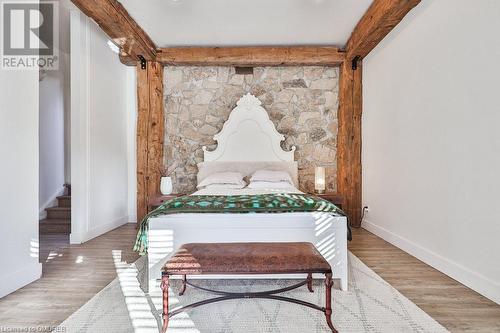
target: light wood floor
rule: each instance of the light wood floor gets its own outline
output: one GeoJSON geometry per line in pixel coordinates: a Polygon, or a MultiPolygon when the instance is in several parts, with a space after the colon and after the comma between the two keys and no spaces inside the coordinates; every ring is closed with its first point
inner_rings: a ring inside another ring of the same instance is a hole
{"type": "MultiPolygon", "coordinates": [[[[42,235],[40,241],[41,257],[44,261],[43,278],[0,300],[0,328],[50,327],[59,324],[117,276],[113,262],[112,250],[122,251],[122,261],[133,262],[138,258],[131,248],[136,234],[134,225],[129,224],[110,232],[87,243],[77,246],[69,246],[67,237],[42,235]]],[[[500,306],[490,301],[363,229],[356,229],[354,233],[354,239],[349,245],[350,250],[378,274],[444,326],[453,332],[500,332],[500,306]]]]}
{"type": "Polygon", "coordinates": [[[349,245],[349,249],[369,267],[390,284],[449,330],[453,332],[500,332],[500,306],[459,283],[371,233],[363,229],[354,229],[353,234],[353,240],[349,245]]]}
{"type": "Polygon", "coordinates": [[[42,278],[0,300],[0,333],[2,327],[17,328],[38,327],[47,328],[58,325],[89,300],[117,276],[112,254],[113,249],[122,251],[122,261],[133,262],[139,257],[131,250],[136,236],[135,224],[128,224],[81,245],[69,245],[68,236],[60,235],[40,235],[40,258],[43,263],[43,273],[42,278]]]}

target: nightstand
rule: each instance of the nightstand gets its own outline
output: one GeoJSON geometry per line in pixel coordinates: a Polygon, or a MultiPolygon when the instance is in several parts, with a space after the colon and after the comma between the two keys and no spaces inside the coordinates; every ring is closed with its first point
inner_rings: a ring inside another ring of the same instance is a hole
{"type": "Polygon", "coordinates": [[[322,194],[315,193],[311,193],[311,194],[321,198],[334,204],[340,208],[342,209],[342,206],[345,205],[345,200],[344,196],[339,194],[335,192],[326,192],[322,194]]]}
{"type": "Polygon", "coordinates": [[[157,195],[149,198],[148,203],[148,213],[158,207],[166,201],[182,196],[187,195],[185,194],[177,194],[163,195],[159,194],[157,195]]]}

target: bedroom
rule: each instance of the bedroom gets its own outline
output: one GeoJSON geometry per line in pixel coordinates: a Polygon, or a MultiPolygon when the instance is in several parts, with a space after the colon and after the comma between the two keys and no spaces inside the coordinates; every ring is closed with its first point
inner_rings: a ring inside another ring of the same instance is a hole
{"type": "MultiPolygon", "coordinates": [[[[500,6],[496,1],[400,0],[236,2],[168,1],[60,0],[41,7],[40,15],[55,28],[39,31],[42,43],[53,30],[58,67],[27,71],[2,60],[1,79],[2,153],[6,158],[2,169],[0,331],[148,332],[370,332],[500,332],[500,275],[497,214],[498,118],[495,95],[500,68],[494,61],[500,54],[497,34],[500,6]]],[[[15,1],[2,1],[3,16],[7,14],[15,1]]],[[[4,41],[8,25],[15,16],[1,24],[4,41]]]]}

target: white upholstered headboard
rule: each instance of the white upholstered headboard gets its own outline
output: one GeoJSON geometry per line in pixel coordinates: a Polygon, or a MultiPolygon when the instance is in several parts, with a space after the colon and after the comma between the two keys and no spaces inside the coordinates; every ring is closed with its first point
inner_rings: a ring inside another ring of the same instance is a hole
{"type": "Polygon", "coordinates": [[[226,161],[237,162],[243,161],[262,162],[294,162],[295,145],[290,151],[286,151],[281,148],[281,142],[285,140],[284,136],[278,132],[269,117],[266,111],[261,105],[261,101],[256,97],[248,93],[239,100],[236,107],[231,112],[228,119],[224,124],[222,130],[213,137],[218,143],[217,149],[209,152],[206,147],[203,147],[204,155],[204,162],[210,162],[215,161],[222,162],[226,161]]]}

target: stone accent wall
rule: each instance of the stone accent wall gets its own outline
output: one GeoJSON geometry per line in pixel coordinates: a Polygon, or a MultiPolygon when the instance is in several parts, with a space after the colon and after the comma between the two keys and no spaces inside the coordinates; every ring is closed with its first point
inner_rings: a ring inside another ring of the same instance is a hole
{"type": "Polygon", "coordinates": [[[172,175],[175,193],[192,193],[196,187],[197,164],[203,160],[202,146],[206,145],[211,149],[215,148],[215,142],[212,137],[219,132],[237,102],[245,93],[250,92],[259,98],[279,132],[285,135],[286,139],[281,145],[287,150],[293,145],[297,145],[296,158],[299,164],[299,178],[301,190],[310,191],[314,190],[314,166],[323,166],[327,168],[327,190],[336,191],[336,162],[338,91],[338,68],[326,67],[255,67],[253,75],[236,75],[234,67],[165,67],[164,73],[165,105],[165,167],[176,168],[172,175]]]}

